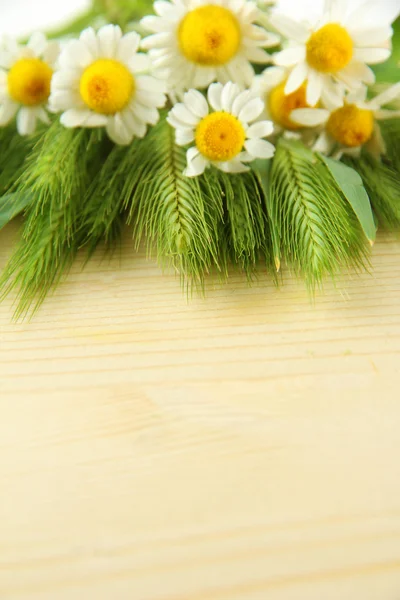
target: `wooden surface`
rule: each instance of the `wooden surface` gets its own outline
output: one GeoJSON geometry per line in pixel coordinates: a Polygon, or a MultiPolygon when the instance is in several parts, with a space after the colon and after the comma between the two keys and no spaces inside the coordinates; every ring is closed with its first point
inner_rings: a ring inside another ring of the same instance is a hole
{"type": "MultiPolygon", "coordinates": [[[[301,284],[289,279],[279,291],[264,277],[250,290],[239,275],[227,287],[211,286],[206,299],[195,298],[188,304],[174,275],[163,275],[154,263],[134,254],[127,236],[121,255],[109,263],[97,256],[82,273],[79,263],[31,323],[12,324],[11,298],[0,307],[0,600],[400,600],[400,243],[382,236],[373,251],[374,273],[327,286],[313,306],[301,284]]],[[[4,264],[17,229],[15,225],[0,233],[0,264],[4,264]]]]}

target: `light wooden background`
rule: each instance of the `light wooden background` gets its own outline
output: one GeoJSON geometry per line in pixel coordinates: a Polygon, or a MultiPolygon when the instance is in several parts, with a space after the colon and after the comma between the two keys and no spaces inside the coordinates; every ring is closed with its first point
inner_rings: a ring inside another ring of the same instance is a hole
{"type": "MultiPolygon", "coordinates": [[[[225,287],[211,286],[206,299],[185,300],[174,275],[165,275],[142,255],[134,256],[128,236],[121,253],[109,263],[97,256],[83,272],[78,264],[31,323],[11,324],[11,298],[0,307],[0,600],[400,600],[400,242],[381,236],[373,252],[374,275],[340,281],[337,291],[330,283],[312,306],[301,284],[289,279],[279,291],[264,277],[251,290],[238,275],[225,287]]],[[[16,224],[0,233],[0,264],[4,264],[16,232],[16,224]]]]}

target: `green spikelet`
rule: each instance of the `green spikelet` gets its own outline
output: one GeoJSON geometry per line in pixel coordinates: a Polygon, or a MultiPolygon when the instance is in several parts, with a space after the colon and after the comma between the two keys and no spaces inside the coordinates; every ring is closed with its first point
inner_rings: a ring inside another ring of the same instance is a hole
{"type": "Polygon", "coordinates": [[[214,265],[218,265],[218,242],[219,222],[222,217],[222,199],[218,190],[209,190],[208,194],[203,192],[198,178],[189,178],[182,175],[186,164],[186,151],[174,145],[174,131],[163,117],[141,143],[137,151],[133,150],[130,163],[124,171],[125,189],[125,202],[130,197],[127,204],[129,210],[128,221],[133,223],[136,245],[146,234],[149,250],[156,247],[157,255],[161,263],[172,264],[189,284],[202,285],[204,275],[214,265]]]}
{"type": "Polygon", "coordinates": [[[15,125],[13,122],[10,126],[0,127],[0,197],[5,194],[11,191],[22,172],[25,159],[33,147],[36,136],[30,137],[23,137],[16,134],[15,129],[15,125]]]}
{"type": "Polygon", "coordinates": [[[202,179],[202,185],[211,190],[218,190],[218,194],[223,198],[224,216],[222,226],[222,234],[220,238],[220,254],[223,258],[222,263],[226,265],[230,262],[246,272],[251,279],[260,260],[264,260],[269,268],[273,273],[271,235],[269,229],[269,223],[263,200],[263,191],[255,174],[251,172],[237,175],[228,174],[214,169],[209,169],[202,179]]]}
{"type": "Polygon", "coordinates": [[[272,218],[276,226],[283,256],[296,271],[302,273],[311,289],[320,284],[325,275],[335,275],[341,267],[364,267],[366,260],[367,248],[366,239],[352,210],[339,191],[329,173],[319,162],[316,156],[299,143],[281,139],[272,165],[270,205],[272,218]]]}
{"type": "Polygon", "coordinates": [[[387,156],[393,169],[397,172],[397,176],[400,177],[400,119],[394,119],[380,122],[380,127],[386,144],[387,156]]]}
{"type": "Polygon", "coordinates": [[[4,271],[0,281],[3,296],[16,287],[18,302],[15,317],[22,317],[32,306],[35,311],[44,299],[51,286],[56,283],[72,262],[82,240],[76,235],[86,190],[90,182],[94,156],[98,153],[99,131],[75,130],[64,129],[57,121],[52,126],[41,136],[27,160],[17,191],[22,194],[31,193],[32,201],[26,213],[21,240],[4,271]]]}

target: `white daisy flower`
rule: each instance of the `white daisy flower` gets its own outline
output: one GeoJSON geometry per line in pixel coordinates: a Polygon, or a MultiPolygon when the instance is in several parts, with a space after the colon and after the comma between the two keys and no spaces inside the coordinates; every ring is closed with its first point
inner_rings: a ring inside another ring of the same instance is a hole
{"type": "Polygon", "coordinates": [[[167,119],[168,123],[176,129],[176,143],[181,146],[194,143],[187,151],[187,167],[183,173],[190,177],[199,176],[210,164],[227,173],[238,173],[248,171],[249,167],[244,164],[250,162],[256,158],[271,158],[276,150],[271,143],[262,139],[273,132],[273,124],[269,121],[261,121],[253,123],[263,111],[264,105],[261,99],[254,96],[249,90],[241,91],[237,84],[229,82],[226,84],[214,83],[208,88],[207,99],[198,91],[192,89],[185,93],[183,103],[176,104],[171,110],[167,119]]]}
{"type": "Polygon", "coordinates": [[[49,42],[42,33],[34,33],[26,45],[20,45],[15,40],[5,37],[0,45],[0,126],[7,125],[17,114],[17,129],[20,135],[29,135],[33,133],[36,127],[37,121],[49,123],[49,119],[47,111],[54,65],[59,53],[59,45],[55,42],[49,42]]]}
{"type": "Polygon", "coordinates": [[[231,81],[249,87],[255,72],[250,62],[261,63],[271,62],[270,56],[262,49],[277,45],[280,38],[255,24],[261,19],[261,14],[255,2],[243,0],[158,0],[154,4],[154,9],[158,16],[148,16],[141,20],[145,29],[153,33],[142,41],[142,47],[149,50],[154,67],[166,78],[170,89],[206,88],[213,81],[227,82],[231,81]]]}
{"type": "Polygon", "coordinates": [[[378,121],[387,119],[400,117],[400,110],[390,110],[381,108],[400,97],[400,83],[397,83],[368,102],[367,97],[367,87],[362,87],[357,91],[347,95],[342,105],[332,104],[326,108],[304,109],[299,109],[292,112],[291,119],[303,126],[314,127],[323,126],[324,130],[319,137],[313,149],[326,154],[330,154],[335,150],[335,156],[339,157],[343,154],[359,155],[363,145],[373,154],[378,156],[385,152],[385,147],[379,127],[378,121]]]}
{"type": "Polygon", "coordinates": [[[362,83],[371,84],[375,82],[375,76],[368,65],[384,62],[391,54],[390,40],[393,32],[387,20],[378,21],[372,18],[372,8],[376,8],[376,3],[364,0],[362,5],[354,9],[353,0],[325,0],[322,16],[311,24],[294,20],[288,16],[276,13],[270,17],[271,24],[290,41],[290,46],[275,55],[275,63],[280,66],[293,68],[285,87],[285,94],[291,94],[307,81],[307,103],[312,106],[320,100],[323,90],[327,93],[333,92],[332,87],[334,81],[340,81],[351,91],[359,88],[362,83]]]}
{"type": "Polygon", "coordinates": [[[108,135],[116,144],[128,145],[134,137],[143,137],[146,133],[147,125],[154,125],[159,119],[158,109],[165,105],[166,98],[164,93],[165,83],[147,74],[151,65],[148,56],[137,52],[140,42],[140,36],[134,32],[123,35],[119,26],[106,25],[96,33],[91,27],[82,32],[79,39],[69,41],[62,50],[59,60],[59,68],[52,79],[50,102],[53,112],[62,112],[61,123],[67,128],[84,127],[105,127],[108,135]]]}

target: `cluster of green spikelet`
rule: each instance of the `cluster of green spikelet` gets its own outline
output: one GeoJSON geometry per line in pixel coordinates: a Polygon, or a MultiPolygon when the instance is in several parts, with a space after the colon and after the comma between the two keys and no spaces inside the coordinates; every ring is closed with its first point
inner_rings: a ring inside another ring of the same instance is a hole
{"type": "MultiPolygon", "coordinates": [[[[155,249],[161,264],[172,264],[189,288],[203,286],[205,276],[212,271],[227,277],[229,265],[234,265],[251,278],[261,267],[275,277],[283,262],[304,278],[312,290],[327,275],[333,276],[342,268],[364,269],[368,264],[368,255],[376,234],[376,224],[395,231],[400,227],[400,120],[382,122],[382,130],[388,153],[380,162],[365,155],[358,159],[344,158],[342,163],[315,154],[296,141],[281,138],[273,161],[258,160],[250,173],[230,175],[209,168],[201,177],[191,179],[182,175],[186,161],[185,150],[175,145],[173,132],[163,113],[159,122],[143,140],[134,141],[129,147],[114,146],[100,130],[76,130],[63,128],[56,117],[50,127],[40,130],[30,139],[18,137],[12,125],[0,130],[0,228],[18,213],[24,212],[21,238],[0,278],[0,293],[2,297],[15,288],[18,296],[17,317],[38,307],[49,290],[67,270],[79,251],[91,255],[98,246],[114,248],[126,224],[130,225],[135,246],[146,240],[150,252],[155,249]]],[[[85,23],[74,23],[78,28],[104,16],[107,2],[100,2],[85,23]]],[[[121,19],[124,23],[139,15],[129,11],[125,2],[121,19]]],[[[392,63],[378,77],[389,80],[392,63]]]]}

